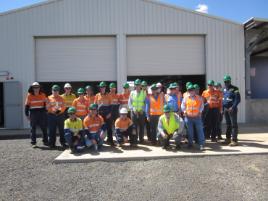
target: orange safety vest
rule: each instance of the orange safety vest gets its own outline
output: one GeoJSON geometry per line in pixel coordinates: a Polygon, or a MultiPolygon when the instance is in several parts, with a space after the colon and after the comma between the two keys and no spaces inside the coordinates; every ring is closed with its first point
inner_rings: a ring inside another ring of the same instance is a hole
{"type": "Polygon", "coordinates": [[[54,95],[50,95],[49,97],[48,95],[48,100],[47,109],[49,113],[53,113],[57,111],[58,110],[62,111],[60,113],[60,114],[64,112],[66,108],[65,106],[65,102],[63,98],[60,95],[55,97],[54,95]]]}
{"type": "Polygon", "coordinates": [[[83,122],[84,128],[89,129],[87,130],[91,133],[97,133],[100,129],[104,123],[104,122],[103,118],[99,115],[98,115],[94,117],[88,115],[88,117],[87,115],[83,122]]]}
{"type": "Polygon", "coordinates": [[[200,96],[196,95],[195,96],[193,100],[190,96],[187,96],[185,101],[186,105],[186,115],[189,117],[195,117],[199,116],[200,110],[200,108],[202,104],[202,100],[200,96]]]}
{"type": "Polygon", "coordinates": [[[27,104],[30,108],[31,109],[40,109],[45,108],[45,104],[47,99],[45,94],[43,93],[41,93],[37,95],[33,95],[30,93],[28,93],[25,103],[26,106],[27,104]]]}
{"type": "Polygon", "coordinates": [[[87,115],[88,113],[88,106],[89,108],[88,101],[84,98],[82,99],[79,97],[77,98],[73,101],[72,106],[76,108],[76,115],[79,117],[83,117],[87,115]]]}
{"type": "Polygon", "coordinates": [[[119,101],[120,99],[120,104],[123,105],[127,105],[128,103],[129,98],[130,94],[130,93],[126,94],[121,94],[120,97],[119,101]]]}
{"type": "Polygon", "coordinates": [[[94,101],[94,103],[99,105],[102,106],[109,106],[111,103],[111,99],[110,95],[105,93],[106,94],[97,93],[99,94],[96,94],[94,101]]]}
{"type": "Polygon", "coordinates": [[[109,94],[111,98],[111,104],[114,105],[119,105],[119,94],[110,94],[112,93],[109,94]]]}
{"type": "Polygon", "coordinates": [[[88,105],[93,104],[95,99],[95,96],[93,95],[89,97],[90,96],[86,95],[84,97],[88,103],[88,105]]]}
{"type": "Polygon", "coordinates": [[[205,90],[202,94],[202,96],[209,105],[209,108],[219,108],[220,110],[222,103],[222,97],[219,91],[214,90],[210,91],[211,90],[205,90]]]}
{"type": "Polygon", "coordinates": [[[150,106],[150,115],[161,115],[163,114],[164,98],[162,94],[159,94],[157,98],[157,101],[153,95],[151,95],[149,96],[150,106]]]}

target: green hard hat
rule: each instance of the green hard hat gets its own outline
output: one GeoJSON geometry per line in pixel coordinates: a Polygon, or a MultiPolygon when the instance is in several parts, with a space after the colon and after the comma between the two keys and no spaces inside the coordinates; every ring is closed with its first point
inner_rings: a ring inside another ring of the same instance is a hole
{"type": "Polygon", "coordinates": [[[76,91],[78,92],[76,93],[80,95],[85,93],[85,92],[84,88],[80,88],[76,91]]]}
{"type": "Polygon", "coordinates": [[[98,108],[98,105],[94,103],[90,104],[89,108],[90,110],[94,110],[98,108]]]}
{"type": "Polygon", "coordinates": [[[85,88],[86,90],[91,89],[93,88],[89,85],[88,84],[85,88]]]}
{"type": "Polygon", "coordinates": [[[106,85],[107,87],[106,82],[102,81],[101,83],[100,81],[99,87],[106,87],[106,85]]]}
{"type": "Polygon", "coordinates": [[[116,88],[116,84],[114,83],[110,83],[109,88],[116,88]]]}
{"type": "Polygon", "coordinates": [[[170,89],[174,89],[177,88],[177,84],[173,83],[171,83],[168,88],[170,89]]]}
{"type": "Polygon", "coordinates": [[[141,84],[143,86],[147,86],[147,82],[146,81],[142,81],[141,84]]]}
{"type": "Polygon", "coordinates": [[[190,84],[192,85],[188,85],[187,88],[187,90],[194,90],[195,89],[194,85],[190,84]]]}
{"type": "Polygon", "coordinates": [[[53,91],[60,91],[60,86],[58,85],[53,85],[52,88],[53,91]]]}
{"type": "Polygon", "coordinates": [[[200,89],[199,85],[197,84],[195,84],[193,85],[195,89],[200,89]]]}
{"type": "Polygon", "coordinates": [[[231,76],[229,75],[225,75],[224,78],[224,82],[229,81],[231,81],[231,76]]]}
{"type": "Polygon", "coordinates": [[[212,80],[208,80],[207,85],[211,85],[214,86],[214,81],[212,80]]]}
{"type": "Polygon", "coordinates": [[[158,88],[156,84],[152,84],[151,89],[152,90],[157,90],[158,88]]]}
{"type": "Polygon", "coordinates": [[[76,109],[77,108],[72,107],[68,108],[67,112],[68,114],[72,113],[76,113],[76,109]]]}
{"type": "Polygon", "coordinates": [[[189,85],[193,85],[192,84],[191,82],[187,82],[186,85],[186,89],[189,85]]]}
{"type": "Polygon", "coordinates": [[[123,88],[129,88],[130,87],[128,83],[124,83],[126,84],[123,84],[123,88]]]}
{"type": "Polygon", "coordinates": [[[216,87],[221,87],[221,83],[219,82],[215,82],[214,85],[216,87]]]}
{"type": "Polygon", "coordinates": [[[140,79],[136,79],[134,82],[135,85],[141,85],[141,80],[140,79]]]}
{"type": "Polygon", "coordinates": [[[171,110],[170,106],[166,104],[166,106],[165,104],[163,108],[164,112],[170,112],[171,110]]]}

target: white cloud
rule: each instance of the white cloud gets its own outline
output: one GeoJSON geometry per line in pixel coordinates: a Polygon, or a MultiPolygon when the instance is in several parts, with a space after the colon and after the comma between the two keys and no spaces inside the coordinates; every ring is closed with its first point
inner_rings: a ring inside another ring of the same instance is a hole
{"type": "Polygon", "coordinates": [[[198,4],[196,8],[196,11],[203,13],[208,13],[208,6],[205,4],[198,4]]]}

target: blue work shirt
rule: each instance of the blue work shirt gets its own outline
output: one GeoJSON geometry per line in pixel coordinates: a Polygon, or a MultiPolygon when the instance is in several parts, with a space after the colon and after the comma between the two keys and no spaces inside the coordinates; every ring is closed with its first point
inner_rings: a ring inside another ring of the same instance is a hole
{"type": "Polygon", "coordinates": [[[223,109],[226,108],[228,109],[232,107],[232,109],[237,109],[238,104],[240,103],[241,99],[238,87],[231,85],[230,84],[229,88],[226,88],[226,86],[223,90],[223,109]]]}

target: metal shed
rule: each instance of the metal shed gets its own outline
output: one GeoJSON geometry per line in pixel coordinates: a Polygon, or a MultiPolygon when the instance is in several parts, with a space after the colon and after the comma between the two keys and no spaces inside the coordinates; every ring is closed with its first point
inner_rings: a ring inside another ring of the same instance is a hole
{"type": "MultiPolygon", "coordinates": [[[[239,87],[242,99],[239,109],[239,122],[245,122],[245,72],[244,49],[244,29],[242,24],[237,23],[217,17],[173,6],[150,0],[52,0],[24,8],[0,14],[0,70],[9,72],[14,78],[22,84],[22,92],[21,103],[23,103],[29,85],[34,81],[46,81],[50,82],[59,81],[84,81],[97,80],[117,81],[119,87],[127,80],[127,76],[180,74],[185,75],[205,75],[207,79],[222,81],[224,74],[230,74],[233,79],[233,83],[239,87]]],[[[23,127],[28,127],[25,118],[23,127]]],[[[1,76],[2,82],[9,82],[5,80],[1,76]]]]}

